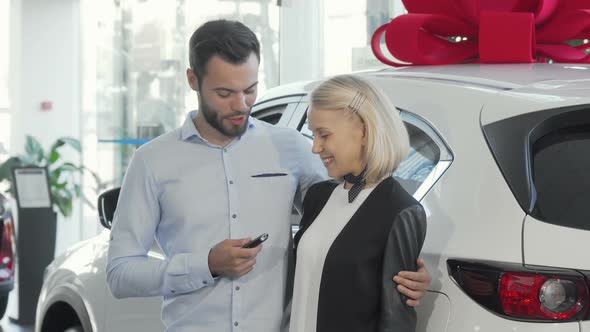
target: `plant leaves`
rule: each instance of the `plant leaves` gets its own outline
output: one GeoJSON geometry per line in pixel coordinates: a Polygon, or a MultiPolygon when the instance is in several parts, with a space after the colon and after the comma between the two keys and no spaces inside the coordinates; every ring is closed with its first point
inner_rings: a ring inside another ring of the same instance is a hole
{"type": "Polygon", "coordinates": [[[70,162],[65,162],[67,163],[64,163],[55,169],[56,171],[58,170],[63,173],[82,172],[83,168],[82,166],[77,166],[70,162]]]}
{"type": "Polygon", "coordinates": [[[55,141],[51,147],[47,157],[49,164],[53,164],[61,158],[61,154],[57,151],[63,146],[67,145],[71,147],[78,152],[81,153],[81,144],[79,140],[72,137],[60,137],[55,141]]]}
{"type": "Polygon", "coordinates": [[[49,165],[50,165],[57,161],[60,157],[61,156],[57,150],[66,143],[61,139],[57,139],[52,145],[48,153],[48,157],[49,165]]]}
{"type": "Polygon", "coordinates": [[[81,144],[79,140],[72,137],[62,137],[58,139],[67,145],[68,145],[74,149],[78,152],[81,153],[81,144]]]}
{"type": "Polygon", "coordinates": [[[39,166],[39,164],[36,159],[36,156],[25,154],[18,157],[21,159],[22,163],[21,167],[22,166],[39,166]]]}
{"type": "Polygon", "coordinates": [[[73,185],[75,196],[78,197],[81,195],[81,188],[79,184],[75,184],[73,185]]]}
{"type": "Polygon", "coordinates": [[[22,166],[22,162],[19,157],[10,157],[10,158],[0,165],[0,182],[4,180],[6,180],[10,182],[12,182],[12,169],[13,167],[22,166]]]}
{"type": "Polygon", "coordinates": [[[26,137],[25,150],[29,158],[32,165],[39,166],[44,166],[45,158],[43,149],[41,145],[37,139],[32,136],[28,135],[26,137]]]}
{"type": "Polygon", "coordinates": [[[49,164],[52,164],[60,158],[60,154],[57,151],[51,150],[50,153],[48,160],[49,160],[49,164]]]}
{"type": "MultiPolygon", "coordinates": [[[[71,201],[74,197],[74,192],[73,194],[71,190],[63,189],[59,191],[60,192],[64,198],[71,201]]],[[[67,183],[66,184],[67,186],[67,183]]]]}
{"type": "Polygon", "coordinates": [[[52,185],[56,184],[60,181],[61,175],[62,170],[58,168],[59,169],[54,169],[49,171],[49,174],[50,182],[52,185]]]}
{"type": "Polygon", "coordinates": [[[74,175],[77,173],[83,174],[87,170],[96,182],[97,188],[92,188],[98,191],[104,186],[98,175],[83,165],[77,165],[71,162],[64,162],[59,149],[66,145],[81,153],[81,145],[79,140],[72,137],[62,137],[56,140],[51,146],[50,150],[45,154],[43,148],[37,139],[27,134],[25,145],[25,154],[18,156],[13,156],[0,165],[0,182],[7,181],[10,192],[14,195],[13,191],[14,187],[12,175],[12,167],[19,166],[34,166],[47,167],[54,210],[66,217],[71,217],[74,197],[80,197],[84,203],[94,208],[96,207],[85,196],[79,181],[74,175]]]}
{"type": "Polygon", "coordinates": [[[15,190],[13,182],[12,168],[20,166],[24,166],[22,160],[18,157],[11,157],[0,165],[0,183],[5,181],[9,184],[7,190],[13,197],[17,197],[15,195],[15,190]]]}
{"type": "Polygon", "coordinates": [[[66,143],[60,138],[53,143],[50,149],[51,152],[55,151],[60,147],[64,145],[66,143]]]}
{"type": "Polygon", "coordinates": [[[68,191],[58,190],[52,190],[54,205],[56,205],[58,208],[60,212],[64,217],[68,217],[71,216],[72,210],[72,201],[71,197],[68,197],[68,191]]]}

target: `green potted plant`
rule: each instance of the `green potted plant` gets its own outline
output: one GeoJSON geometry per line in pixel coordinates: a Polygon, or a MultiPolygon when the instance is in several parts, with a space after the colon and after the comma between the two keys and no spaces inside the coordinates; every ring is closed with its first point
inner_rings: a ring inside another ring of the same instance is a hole
{"type": "Polygon", "coordinates": [[[26,135],[25,154],[10,157],[0,165],[0,185],[3,181],[8,185],[7,192],[15,198],[14,187],[14,180],[12,174],[12,167],[19,167],[34,166],[47,168],[54,211],[61,213],[65,217],[71,216],[74,198],[81,198],[87,205],[95,207],[85,196],[82,190],[81,185],[76,175],[81,175],[86,171],[95,179],[95,186],[94,191],[97,193],[103,189],[103,185],[97,174],[84,166],[65,160],[62,154],[63,147],[69,147],[81,154],[81,145],[79,140],[69,137],[62,137],[57,139],[51,146],[48,151],[45,151],[39,141],[30,135],[26,135]]]}
{"type": "Polygon", "coordinates": [[[0,190],[5,189],[15,199],[15,185],[12,168],[17,167],[43,167],[47,169],[52,204],[52,208],[19,208],[17,216],[17,244],[16,249],[18,257],[18,284],[28,286],[19,288],[18,318],[13,319],[20,324],[29,324],[34,322],[35,307],[41,288],[44,268],[53,260],[56,245],[57,225],[57,212],[66,217],[72,216],[73,200],[78,197],[91,206],[90,201],[85,197],[81,188],[80,176],[87,172],[92,175],[96,183],[95,192],[101,190],[103,186],[98,176],[83,165],[69,161],[64,155],[62,149],[67,147],[81,154],[81,145],[79,140],[69,137],[62,137],[53,142],[48,150],[44,150],[38,140],[31,136],[26,136],[25,153],[20,155],[12,156],[0,164],[0,190]]]}

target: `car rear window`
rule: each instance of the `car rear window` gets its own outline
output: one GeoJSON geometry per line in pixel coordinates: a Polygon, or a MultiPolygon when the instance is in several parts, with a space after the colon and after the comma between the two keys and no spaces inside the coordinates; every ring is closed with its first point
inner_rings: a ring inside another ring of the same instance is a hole
{"type": "Polygon", "coordinates": [[[590,166],[590,105],[578,105],[533,112],[509,118],[483,126],[487,142],[502,173],[515,197],[524,211],[539,220],[552,224],[586,230],[590,230],[590,166]]]}
{"type": "Polygon", "coordinates": [[[590,126],[580,126],[556,130],[539,139],[533,146],[532,166],[533,170],[533,181],[537,196],[535,207],[532,214],[539,219],[547,220],[560,225],[582,229],[588,229],[590,224],[590,126]]]}

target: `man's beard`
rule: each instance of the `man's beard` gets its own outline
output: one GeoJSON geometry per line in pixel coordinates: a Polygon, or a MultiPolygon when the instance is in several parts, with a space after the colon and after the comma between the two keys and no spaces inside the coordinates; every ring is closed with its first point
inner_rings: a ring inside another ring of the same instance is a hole
{"type": "Polygon", "coordinates": [[[204,98],[201,98],[201,102],[199,107],[199,111],[202,112],[205,119],[210,125],[225,136],[228,137],[237,137],[243,135],[248,125],[248,118],[251,111],[251,107],[247,112],[241,112],[235,111],[234,113],[224,117],[220,116],[218,111],[208,105],[204,98]],[[245,116],[246,118],[242,125],[235,125],[230,122],[224,126],[224,122],[223,120],[231,117],[235,117],[238,116],[245,116]]]}

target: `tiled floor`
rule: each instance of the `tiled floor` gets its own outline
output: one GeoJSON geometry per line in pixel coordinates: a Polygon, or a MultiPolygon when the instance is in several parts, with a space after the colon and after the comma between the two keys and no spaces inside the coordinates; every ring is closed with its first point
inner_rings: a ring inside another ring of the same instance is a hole
{"type": "Polygon", "coordinates": [[[31,326],[24,326],[16,325],[2,319],[2,321],[0,324],[0,332],[33,332],[35,327],[31,326]]]}
{"type": "Polygon", "coordinates": [[[22,326],[14,324],[10,321],[9,317],[16,317],[17,313],[16,305],[17,305],[15,298],[18,294],[18,290],[16,288],[10,292],[8,305],[5,316],[0,320],[0,332],[34,332],[34,326],[22,326]]]}

